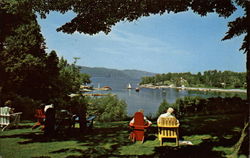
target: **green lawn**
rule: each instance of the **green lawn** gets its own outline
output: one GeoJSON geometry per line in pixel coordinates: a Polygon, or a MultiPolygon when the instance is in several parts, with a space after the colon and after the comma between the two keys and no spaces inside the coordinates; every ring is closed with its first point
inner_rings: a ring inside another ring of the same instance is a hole
{"type": "MultiPolygon", "coordinates": [[[[175,142],[173,141],[164,142],[164,146],[159,146],[159,142],[157,138],[157,130],[155,122],[151,129],[148,130],[148,138],[142,145],[141,142],[131,143],[128,138],[130,130],[127,125],[129,121],[125,121],[106,123],[101,123],[95,122],[93,130],[87,133],[79,133],[78,127],[67,134],[59,134],[52,138],[45,137],[40,129],[31,130],[32,123],[21,123],[19,129],[11,129],[0,133],[0,157],[9,158],[50,157],[56,157],[61,158],[65,157],[69,158],[82,157],[178,157],[188,157],[192,158],[197,157],[209,157],[213,158],[220,157],[224,157],[229,154],[231,154],[233,150],[232,146],[238,141],[241,131],[243,125],[243,121],[239,115],[215,115],[211,116],[188,117],[181,120],[181,133],[184,139],[193,143],[193,145],[182,145],[178,147],[175,147],[175,142]]],[[[241,154],[240,157],[248,157],[241,154]]]]}

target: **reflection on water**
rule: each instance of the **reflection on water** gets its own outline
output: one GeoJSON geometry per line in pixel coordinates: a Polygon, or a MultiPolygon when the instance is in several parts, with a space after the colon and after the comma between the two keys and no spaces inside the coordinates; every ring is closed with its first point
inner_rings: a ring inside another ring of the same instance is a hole
{"type": "Polygon", "coordinates": [[[132,86],[132,88],[136,88],[138,86],[139,80],[134,80],[116,79],[116,80],[108,78],[96,77],[97,78],[92,78],[92,84],[95,88],[96,87],[101,84],[101,87],[106,86],[110,86],[112,89],[112,91],[103,91],[93,92],[96,93],[110,93],[115,94],[121,99],[125,100],[128,106],[127,108],[128,112],[128,115],[132,116],[138,109],[144,109],[146,115],[154,115],[157,111],[159,106],[163,100],[164,99],[166,99],[168,103],[173,103],[175,102],[177,98],[181,98],[185,96],[198,96],[206,98],[213,97],[232,97],[236,96],[241,98],[246,99],[246,94],[244,93],[233,93],[211,92],[195,91],[179,90],[171,88],[161,89],[153,89],[141,88],[139,92],[136,92],[135,89],[126,89],[126,88],[129,82],[132,86]]]}

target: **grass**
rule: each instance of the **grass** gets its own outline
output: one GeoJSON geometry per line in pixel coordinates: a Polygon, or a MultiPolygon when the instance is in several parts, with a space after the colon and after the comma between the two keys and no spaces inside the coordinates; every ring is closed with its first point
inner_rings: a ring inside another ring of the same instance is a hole
{"type": "MultiPolygon", "coordinates": [[[[148,138],[142,145],[141,142],[131,143],[128,138],[130,131],[128,127],[128,121],[124,121],[105,123],[101,123],[95,122],[93,130],[92,130],[87,133],[82,133],[76,128],[65,134],[59,134],[52,138],[46,137],[43,134],[39,129],[31,130],[32,123],[21,123],[18,129],[11,129],[0,133],[0,157],[7,158],[27,158],[31,157],[35,158],[56,157],[54,158],[98,157],[189,157],[193,158],[198,157],[209,157],[213,158],[220,157],[225,157],[233,152],[233,146],[239,139],[243,125],[243,118],[238,114],[236,115],[219,115],[201,116],[187,117],[181,120],[180,119],[181,125],[180,132],[184,140],[192,141],[193,145],[180,145],[179,147],[175,147],[175,141],[167,140],[164,142],[164,146],[159,146],[159,142],[157,138],[157,128],[155,123],[148,131],[148,138]]],[[[243,153],[240,157],[247,157],[243,153]]]]}

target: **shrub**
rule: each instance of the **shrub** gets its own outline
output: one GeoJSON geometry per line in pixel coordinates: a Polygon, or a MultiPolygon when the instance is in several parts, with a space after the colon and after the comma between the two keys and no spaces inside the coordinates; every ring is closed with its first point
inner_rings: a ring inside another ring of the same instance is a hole
{"type": "Polygon", "coordinates": [[[21,119],[24,120],[24,119],[27,120],[32,120],[34,119],[35,109],[42,103],[39,101],[35,100],[28,97],[26,97],[16,96],[13,100],[13,107],[15,108],[15,112],[22,112],[21,119]]]}
{"type": "Polygon", "coordinates": [[[173,106],[177,107],[179,115],[187,115],[206,114],[219,114],[232,113],[236,113],[243,112],[247,110],[247,106],[246,101],[238,97],[228,98],[220,98],[222,97],[211,98],[205,99],[200,97],[194,96],[196,97],[186,97],[177,99],[173,106]]]}
{"type": "Polygon", "coordinates": [[[117,96],[105,96],[107,97],[95,98],[91,98],[89,101],[89,105],[87,109],[88,109],[88,114],[94,114],[98,117],[96,119],[99,121],[104,122],[117,121],[125,119],[127,114],[127,105],[125,101],[124,100],[120,100],[117,96]]]}
{"type": "Polygon", "coordinates": [[[87,100],[86,101],[85,97],[79,96],[80,97],[75,97],[71,98],[71,99],[69,103],[71,105],[69,105],[64,109],[67,109],[68,110],[74,114],[84,114],[84,115],[86,114],[86,110],[88,105],[87,100]]]}
{"type": "Polygon", "coordinates": [[[160,105],[157,112],[157,117],[162,114],[165,113],[168,108],[172,106],[165,100],[167,99],[164,99],[160,105]]]}
{"type": "Polygon", "coordinates": [[[184,115],[189,113],[193,113],[197,111],[198,110],[200,105],[200,100],[201,102],[202,98],[197,96],[187,96],[183,98],[178,98],[173,106],[177,107],[179,114],[180,115],[184,115]]]}

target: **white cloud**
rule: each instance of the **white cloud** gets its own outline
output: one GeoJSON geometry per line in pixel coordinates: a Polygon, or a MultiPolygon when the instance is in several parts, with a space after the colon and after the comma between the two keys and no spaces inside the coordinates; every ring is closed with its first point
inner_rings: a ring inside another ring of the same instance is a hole
{"type": "Polygon", "coordinates": [[[95,50],[100,51],[104,53],[112,54],[116,55],[129,54],[133,53],[133,55],[138,55],[153,54],[157,53],[158,55],[165,54],[173,54],[178,53],[182,54],[188,52],[175,48],[165,41],[155,38],[139,34],[132,33],[115,29],[113,29],[113,30],[110,34],[106,35],[102,34],[92,37],[98,39],[103,43],[101,47],[95,48],[95,50]]]}

